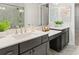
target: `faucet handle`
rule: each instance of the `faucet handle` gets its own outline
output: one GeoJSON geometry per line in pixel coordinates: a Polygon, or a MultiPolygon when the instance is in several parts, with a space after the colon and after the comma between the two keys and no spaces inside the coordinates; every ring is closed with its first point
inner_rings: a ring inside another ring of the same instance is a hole
{"type": "Polygon", "coordinates": [[[21,35],[23,32],[23,28],[21,26],[20,29],[21,35]]]}
{"type": "Polygon", "coordinates": [[[26,32],[26,28],[24,28],[24,32],[26,32]]]}
{"type": "Polygon", "coordinates": [[[18,30],[19,26],[16,26],[16,34],[18,34],[18,30]]]}

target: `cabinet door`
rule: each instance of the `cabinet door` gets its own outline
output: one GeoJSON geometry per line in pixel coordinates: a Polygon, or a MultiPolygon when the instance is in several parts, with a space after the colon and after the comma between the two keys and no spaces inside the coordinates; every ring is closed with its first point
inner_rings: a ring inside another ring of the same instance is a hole
{"type": "Polygon", "coordinates": [[[26,51],[35,47],[36,46],[40,45],[41,43],[41,37],[39,37],[34,39],[21,43],[20,44],[20,53],[22,53],[26,51]]]}
{"type": "Polygon", "coordinates": [[[32,50],[32,55],[46,55],[47,51],[46,47],[46,43],[43,44],[37,47],[32,50]]]}
{"type": "Polygon", "coordinates": [[[48,56],[49,52],[49,48],[50,50],[49,45],[49,41],[45,44],[47,44],[47,53],[46,53],[48,56]]]}
{"type": "Polygon", "coordinates": [[[61,43],[62,49],[65,47],[66,43],[66,33],[65,31],[62,35],[62,38],[61,42],[62,44],[61,43]]]}
{"type": "Polygon", "coordinates": [[[70,43],[69,42],[69,28],[66,32],[66,44],[70,43]]]}
{"type": "Polygon", "coordinates": [[[6,48],[0,49],[0,55],[18,55],[18,45],[13,45],[15,46],[11,46],[6,48]]]}
{"type": "Polygon", "coordinates": [[[65,29],[62,34],[62,48],[63,48],[68,44],[69,40],[69,29],[65,29]]]}
{"type": "Polygon", "coordinates": [[[41,43],[43,43],[48,41],[48,35],[45,35],[41,37],[41,43]]]}

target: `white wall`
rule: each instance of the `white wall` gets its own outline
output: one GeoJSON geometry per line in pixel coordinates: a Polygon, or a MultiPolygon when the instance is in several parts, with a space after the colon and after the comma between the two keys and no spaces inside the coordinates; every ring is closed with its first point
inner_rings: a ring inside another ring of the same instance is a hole
{"type": "Polygon", "coordinates": [[[72,9],[71,10],[71,17],[70,30],[70,43],[71,45],[75,45],[75,4],[73,2],[71,5],[72,9]]]}
{"type": "Polygon", "coordinates": [[[25,26],[27,26],[29,24],[33,26],[37,26],[41,25],[41,21],[40,16],[41,18],[40,13],[40,4],[38,3],[29,3],[25,4],[25,26]]]}

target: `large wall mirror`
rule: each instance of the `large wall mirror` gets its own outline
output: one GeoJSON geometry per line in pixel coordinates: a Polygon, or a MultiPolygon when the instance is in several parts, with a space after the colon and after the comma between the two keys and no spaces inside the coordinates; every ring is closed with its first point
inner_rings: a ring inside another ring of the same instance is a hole
{"type": "Polygon", "coordinates": [[[44,25],[45,26],[49,24],[49,4],[45,4],[41,5],[41,19],[42,27],[44,25]]]}
{"type": "Polygon", "coordinates": [[[9,4],[1,3],[0,4],[0,22],[4,20],[9,20],[11,23],[11,28],[16,28],[18,25],[18,27],[22,26],[23,28],[24,25],[28,25],[29,24],[33,26],[39,26],[48,25],[49,23],[49,4],[45,4],[39,3],[40,4],[34,3],[25,4],[25,7],[20,6],[16,6],[19,4],[17,3],[14,5],[10,3],[11,4],[7,3],[9,4]]]}
{"type": "Polygon", "coordinates": [[[27,26],[28,25],[35,26],[39,26],[48,25],[49,21],[49,4],[45,3],[47,4],[39,3],[28,3],[26,4],[25,5],[25,25],[27,26]]]}
{"type": "MultiPolygon", "coordinates": [[[[11,22],[11,28],[16,28],[16,26],[24,26],[24,7],[17,6],[15,5],[8,4],[2,3],[4,4],[0,3],[0,21],[7,20],[11,22]]],[[[18,4],[17,2],[16,4],[18,4]]]]}

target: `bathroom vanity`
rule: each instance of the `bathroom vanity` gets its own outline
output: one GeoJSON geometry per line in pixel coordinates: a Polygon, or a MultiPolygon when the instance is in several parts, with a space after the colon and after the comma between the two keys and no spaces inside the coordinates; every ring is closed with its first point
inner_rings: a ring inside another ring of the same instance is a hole
{"type": "MultiPolygon", "coordinates": [[[[1,21],[5,19],[3,18],[7,18],[11,23],[10,27],[11,25],[10,31],[12,28],[11,34],[10,32],[8,36],[8,34],[4,36],[3,36],[1,31],[0,33],[0,55],[48,55],[48,51],[50,48],[59,52],[60,51],[68,44],[69,40],[69,27],[63,26],[65,27],[51,27],[49,26],[48,30],[46,31],[48,32],[44,32],[41,30],[39,29],[41,28],[44,26],[46,26],[45,29],[47,28],[48,24],[50,24],[49,21],[50,16],[48,15],[53,11],[49,12],[50,10],[50,5],[48,4],[33,4],[29,3],[31,4],[24,4],[24,6],[23,7],[17,6],[15,6],[19,4],[14,5],[6,4],[0,4],[0,5],[5,7],[3,11],[2,9],[3,12],[0,12],[0,14],[3,16],[0,16],[1,21]],[[33,31],[37,28],[32,26],[36,26],[40,28],[38,29],[39,30],[33,31]],[[13,31],[13,29],[16,29],[16,35],[13,31]],[[17,32],[22,32],[19,34],[17,34],[17,32]],[[28,28],[30,28],[31,32],[29,30],[28,28]],[[48,31],[50,27],[51,31],[50,29],[50,31],[48,31]],[[28,30],[26,30],[27,28],[28,30]],[[9,12],[11,13],[8,13],[9,12]]],[[[51,15],[53,16],[52,13],[51,15]]],[[[52,23],[51,25],[53,25],[52,23]]]]}
{"type": "Polygon", "coordinates": [[[53,38],[58,37],[56,36],[60,36],[58,35],[62,32],[60,31],[51,30],[47,32],[41,32],[43,31],[38,32],[40,31],[33,33],[28,34],[30,35],[24,34],[23,35],[22,33],[23,37],[19,36],[19,35],[15,37],[16,36],[12,36],[10,35],[4,38],[0,39],[0,55],[47,55],[48,53],[49,45],[49,41],[52,39],[48,39],[52,37],[53,38]]]}

